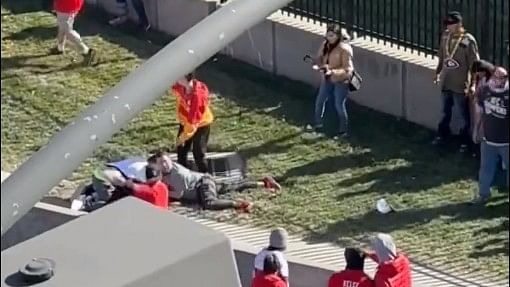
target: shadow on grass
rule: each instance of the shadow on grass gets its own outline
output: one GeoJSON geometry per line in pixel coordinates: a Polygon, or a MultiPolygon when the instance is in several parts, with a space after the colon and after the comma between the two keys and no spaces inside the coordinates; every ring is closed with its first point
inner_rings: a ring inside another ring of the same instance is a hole
{"type": "MultiPolygon", "coordinates": [[[[469,203],[455,203],[429,208],[412,208],[384,215],[374,212],[367,213],[362,216],[340,220],[327,226],[319,232],[315,231],[310,231],[305,239],[307,242],[314,243],[335,242],[342,246],[357,246],[361,244],[353,238],[360,238],[359,234],[366,234],[361,237],[361,241],[365,241],[369,235],[381,232],[387,233],[412,227],[425,225],[436,219],[441,218],[448,224],[455,223],[471,222],[475,220],[483,220],[502,219],[500,225],[493,227],[472,230],[473,236],[482,236],[486,238],[469,252],[469,257],[477,259],[495,257],[508,256],[508,226],[509,204],[505,196],[498,196],[486,207],[469,205],[469,203]]],[[[435,259],[431,258],[424,263],[419,260],[412,260],[415,264],[434,269],[429,265],[434,263],[435,259]]],[[[463,267],[463,261],[454,257],[448,259],[455,266],[463,267]]],[[[407,254],[413,259],[412,250],[423,248],[423,246],[412,246],[407,254]]],[[[456,278],[471,284],[476,284],[464,278],[456,278]]],[[[440,242],[435,245],[440,247],[440,242]]],[[[430,240],[434,240],[433,235],[430,240]]]]}
{"type": "Polygon", "coordinates": [[[24,29],[23,30],[5,37],[4,39],[6,40],[19,41],[30,39],[46,40],[53,39],[56,37],[56,33],[57,33],[56,27],[41,26],[39,27],[31,27],[24,29]]]}
{"type": "Polygon", "coordinates": [[[20,14],[44,11],[51,12],[53,5],[53,0],[32,0],[28,1],[22,0],[8,0],[6,1],[2,1],[2,7],[6,8],[6,9],[10,10],[10,14],[20,14]]]}

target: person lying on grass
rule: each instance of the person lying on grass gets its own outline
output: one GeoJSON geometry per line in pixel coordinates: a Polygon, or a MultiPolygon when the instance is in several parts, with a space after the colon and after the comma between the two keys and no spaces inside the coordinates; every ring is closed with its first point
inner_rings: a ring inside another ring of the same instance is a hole
{"type": "Polygon", "coordinates": [[[162,181],[162,173],[158,166],[150,164],[145,167],[145,174],[146,180],[143,182],[131,179],[123,180],[117,180],[113,183],[116,187],[107,203],[108,204],[126,196],[133,196],[150,203],[157,207],[168,209],[169,203],[168,188],[162,181]]]}
{"type": "Polygon", "coordinates": [[[210,174],[197,172],[191,170],[171,160],[167,151],[158,151],[148,159],[148,163],[157,165],[163,171],[163,182],[170,188],[170,198],[175,200],[196,203],[200,205],[203,209],[212,210],[236,209],[243,212],[250,212],[253,203],[242,200],[238,201],[222,199],[217,198],[219,194],[244,191],[246,189],[262,187],[274,192],[282,189],[273,177],[268,176],[258,181],[245,181],[235,184],[218,184],[210,174]]]}

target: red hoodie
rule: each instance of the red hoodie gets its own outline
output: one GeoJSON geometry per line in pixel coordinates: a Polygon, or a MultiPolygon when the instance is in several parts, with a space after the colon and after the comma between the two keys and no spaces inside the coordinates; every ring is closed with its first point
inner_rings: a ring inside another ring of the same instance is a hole
{"type": "MultiPolygon", "coordinates": [[[[406,256],[400,252],[394,260],[380,263],[377,269],[376,273],[374,277],[375,287],[412,287],[412,281],[410,263],[406,256]]],[[[377,256],[370,254],[371,258],[377,261],[377,256]]]]}
{"type": "Polygon", "coordinates": [[[374,283],[369,276],[365,274],[362,270],[346,270],[332,274],[329,280],[328,287],[341,287],[345,286],[362,287],[375,287],[374,283]]]}
{"type": "Polygon", "coordinates": [[[54,0],[54,8],[56,12],[71,14],[76,14],[80,11],[83,6],[84,2],[84,0],[54,0]]]}
{"type": "Polygon", "coordinates": [[[169,192],[167,186],[162,181],[158,181],[152,185],[144,184],[133,184],[133,193],[132,195],[138,198],[153,204],[154,205],[161,208],[168,209],[169,203],[169,192]]]}
{"type": "Polygon", "coordinates": [[[275,274],[270,274],[266,275],[262,274],[258,274],[253,278],[251,287],[287,287],[287,284],[282,278],[275,274]]]}

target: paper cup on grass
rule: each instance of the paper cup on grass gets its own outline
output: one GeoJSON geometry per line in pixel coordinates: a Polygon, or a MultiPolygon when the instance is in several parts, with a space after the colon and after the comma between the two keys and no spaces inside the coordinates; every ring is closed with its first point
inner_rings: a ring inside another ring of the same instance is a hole
{"type": "Polygon", "coordinates": [[[382,214],[387,214],[395,210],[393,210],[393,209],[388,203],[385,199],[379,199],[376,204],[376,210],[382,214]]]}

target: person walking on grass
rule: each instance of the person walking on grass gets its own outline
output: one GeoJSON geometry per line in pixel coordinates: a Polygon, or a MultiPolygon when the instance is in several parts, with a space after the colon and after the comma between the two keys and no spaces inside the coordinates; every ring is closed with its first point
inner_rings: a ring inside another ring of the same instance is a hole
{"type": "Polygon", "coordinates": [[[214,119],[214,117],[209,106],[209,91],[207,85],[195,78],[194,73],[190,73],[173,85],[172,90],[176,97],[177,101],[177,118],[180,124],[176,142],[178,159],[178,163],[183,167],[187,167],[187,156],[191,148],[194,159],[199,172],[204,173],[209,172],[205,156],[206,154],[210,131],[210,127],[214,119]]]}
{"type": "Polygon", "coordinates": [[[353,50],[351,46],[348,42],[350,38],[346,31],[336,24],[329,24],[326,31],[325,40],[320,47],[316,61],[322,74],[322,79],[315,103],[314,118],[314,122],[313,126],[309,125],[305,128],[309,131],[322,132],[323,126],[323,119],[326,103],[331,96],[334,100],[334,104],[339,120],[339,127],[336,139],[344,138],[348,136],[348,116],[346,107],[346,103],[349,90],[349,82],[354,70],[353,61],[353,50]]]}
{"type": "MultiPolygon", "coordinates": [[[[498,159],[501,159],[507,170],[509,166],[509,116],[508,112],[509,104],[509,89],[508,72],[502,67],[497,67],[489,81],[478,91],[478,107],[477,111],[480,115],[476,124],[476,130],[481,124],[483,132],[481,147],[479,178],[479,192],[478,196],[474,198],[473,203],[478,204],[485,204],[490,197],[490,189],[498,164],[498,159]]],[[[508,188],[508,171],[507,174],[506,172],[508,188]]]]}
{"type": "Polygon", "coordinates": [[[79,33],[74,28],[74,22],[76,17],[83,7],[84,0],[54,0],[54,9],[56,13],[58,30],[57,37],[57,45],[53,52],[56,53],[61,54],[65,53],[66,40],[67,41],[71,42],[74,46],[84,56],[84,62],[88,65],[92,64],[95,56],[95,51],[84,43],[79,33]]]}
{"type": "Polygon", "coordinates": [[[459,151],[463,153],[468,152],[471,144],[471,137],[469,136],[470,126],[469,96],[475,92],[475,83],[474,78],[470,70],[474,62],[479,59],[478,48],[476,40],[471,34],[467,33],[462,23],[462,15],[458,12],[449,12],[445,22],[447,29],[443,32],[438,50],[438,63],[433,83],[440,84],[441,90],[443,115],[438,127],[436,136],[432,143],[434,145],[443,145],[451,135],[450,124],[452,117],[452,108],[456,107],[462,117],[462,126],[459,133],[461,143],[459,151]]]}

